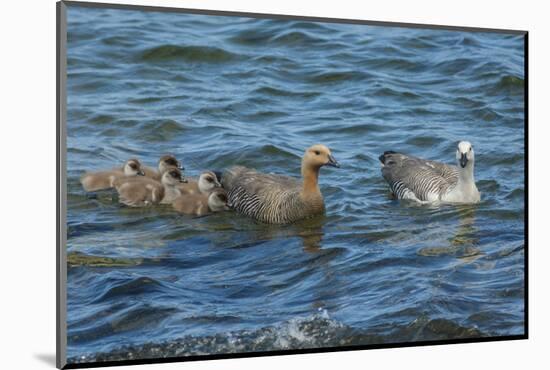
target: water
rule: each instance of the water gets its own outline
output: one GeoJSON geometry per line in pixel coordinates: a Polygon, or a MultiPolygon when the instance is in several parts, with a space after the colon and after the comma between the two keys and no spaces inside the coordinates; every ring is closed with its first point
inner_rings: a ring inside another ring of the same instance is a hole
{"type": "Polygon", "coordinates": [[[524,90],[523,38],[516,35],[430,30],[85,8],[68,6],[68,355],[71,362],[241,352],[524,334],[524,90]],[[153,166],[161,154],[173,153],[182,159],[190,177],[205,169],[221,169],[237,163],[270,172],[299,176],[300,159],[305,148],[314,143],[328,144],[342,169],[322,168],[320,182],[327,209],[326,215],[287,226],[263,225],[229,212],[200,218],[177,215],[168,207],[133,209],[122,207],[110,191],[92,197],[83,191],[78,180],[83,171],[110,168],[134,156],[153,166]],[[483,202],[472,206],[420,206],[390,199],[377,158],[384,150],[397,150],[453,164],[456,141],[471,140],[476,150],[476,178],[483,202]]]}

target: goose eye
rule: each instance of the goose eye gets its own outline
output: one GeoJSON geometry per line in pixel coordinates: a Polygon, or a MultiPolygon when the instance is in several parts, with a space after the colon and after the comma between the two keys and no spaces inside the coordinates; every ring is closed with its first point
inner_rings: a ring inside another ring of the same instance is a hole
{"type": "Polygon", "coordinates": [[[136,169],[137,166],[134,164],[129,164],[129,167],[133,169],[136,169]]]}
{"type": "Polygon", "coordinates": [[[316,155],[320,155],[320,151],[316,151],[314,152],[316,155]]]}
{"type": "Polygon", "coordinates": [[[208,183],[209,182],[213,182],[213,179],[211,178],[207,178],[208,183]]]}

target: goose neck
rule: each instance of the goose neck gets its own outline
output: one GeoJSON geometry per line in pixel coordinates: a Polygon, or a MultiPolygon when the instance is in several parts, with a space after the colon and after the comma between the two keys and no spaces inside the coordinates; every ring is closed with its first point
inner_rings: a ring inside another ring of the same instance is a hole
{"type": "Polygon", "coordinates": [[[309,166],[303,164],[301,169],[303,180],[303,195],[315,194],[319,194],[320,192],[318,185],[318,181],[319,169],[318,167],[309,166]]]}
{"type": "Polygon", "coordinates": [[[474,162],[469,162],[466,167],[462,168],[463,167],[459,167],[459,183],[464,184],[469,184],[473,182],[474,182],[474,162]]]}

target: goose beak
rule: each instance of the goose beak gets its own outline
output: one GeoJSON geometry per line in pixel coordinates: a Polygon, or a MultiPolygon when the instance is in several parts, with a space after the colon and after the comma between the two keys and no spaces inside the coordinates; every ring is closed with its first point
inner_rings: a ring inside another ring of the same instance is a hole
{"type": "Polygon", "coordinates": [[[460,166],[463,168],[465,168],[467,164],[468,160],[466,153],[461,153],[460,161],[458,162],[460,162],[460,166]]]}
{"type": "Polygon", "coordinates": [[[326,164],[326,165],[338,168],[340,168],[340,165],[332,155],[329,155],[328,157],[329,161],[326,164]]]}

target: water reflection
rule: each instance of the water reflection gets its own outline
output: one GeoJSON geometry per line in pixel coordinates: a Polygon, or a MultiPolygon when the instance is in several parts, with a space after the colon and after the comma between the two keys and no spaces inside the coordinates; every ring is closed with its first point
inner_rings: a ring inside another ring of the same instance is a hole
{"type": "Polygon", "coordinates": [[[311,253],[319,252],[322,246],[322,242],[324,234],[323,228],[327,218],[323,215],[308,219],[304,220],[293,227],[296,231],[298,236],[302,239],[303,250],[306,252],[311,253]]]}
{"type": "Polygon", "coordinates": [[[479,240],[477,234],[478,229],[475,225],[475,217],[476,205],[464,205],[462,206],[457,206],[458,226],[455,233],[449,240],[449,245],[438,247],[431,247],[421,248],[417,253],[421,256],[431,257],[446,256],[453,256],[460,259],[465,262],[470,263],[479,258],[482,254],[478,246],[479,240]]]}

